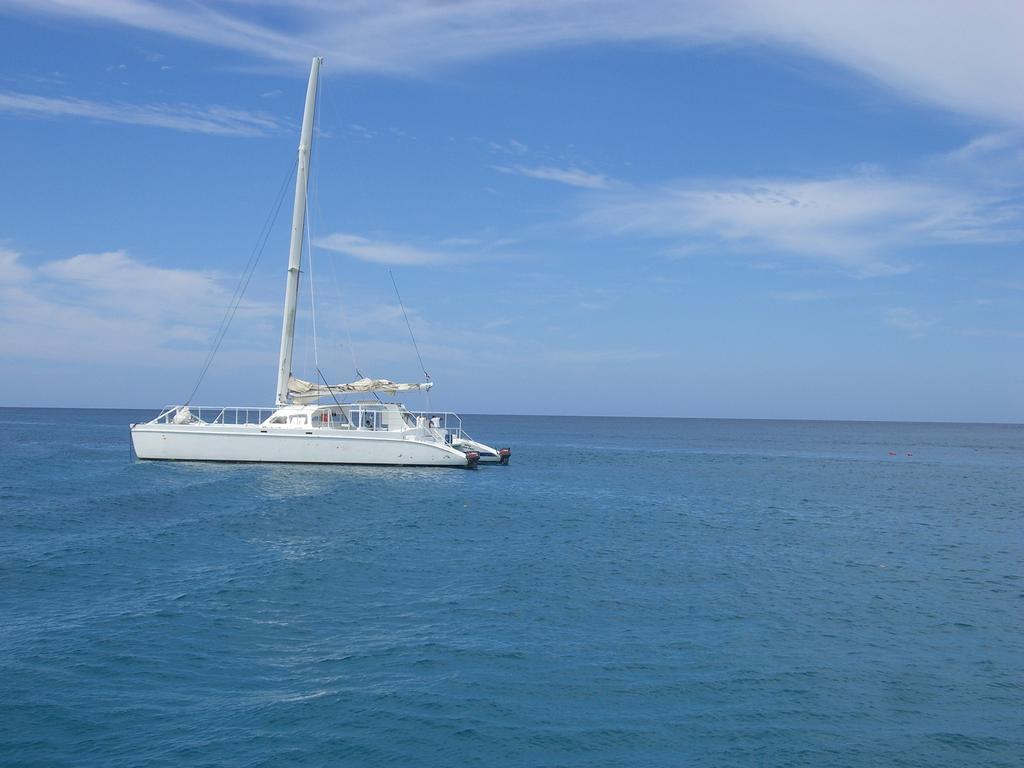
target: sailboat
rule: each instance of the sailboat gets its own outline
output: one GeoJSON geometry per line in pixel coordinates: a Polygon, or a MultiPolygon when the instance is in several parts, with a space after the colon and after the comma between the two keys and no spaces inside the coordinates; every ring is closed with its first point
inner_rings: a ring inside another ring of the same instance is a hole
{"type": "Polygon", "coordinates": [[[433,382],[401,383],[364,377],[345,384],[312,383],[293,376],[292,365],[302,248],[305,225],[309,164],[320,66],[323,59],[317,56],[312,62],[301,129],[275,401],[275,407],[203,407],[186,404],[167,407],[152,421],[129,425],[134,453],[140,459],[203,461],[309,463],[418,466],[476,467],[480,462],[508,464],[511,452],[508,448],[496,449],[471,439],[463,430],[460,416],[450,413],[409,411],[402,403],[382,400],[378,393],[387,395],[431,389],[433,382]],[[353,394],[373,395],[373,399],[346,403],[337,398],[353,394]]]}

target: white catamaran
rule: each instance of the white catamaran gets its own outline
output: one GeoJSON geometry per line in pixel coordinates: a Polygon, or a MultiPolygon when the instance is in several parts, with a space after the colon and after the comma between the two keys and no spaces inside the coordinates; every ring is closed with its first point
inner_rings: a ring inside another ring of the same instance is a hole
{"type": "Polygon", "coordinates": [[[319,71],[322,58],[313,58],[308,85],[300,139],[277,383],[276,408],[170,406],[149,422],[131,425],[131,439],[136,456],[143,459],[210,461],[312,463],[475,467],[478,462],[508,464],[510,449],[495,449],[475,441],[463,432],[460,418],[453,413],[412,412],[399,403],[381,401],[376,393],[392,394],[432,388],[432,383],[396,383],[383,379],[362,378],[352,383],[332,385],[308,382],[292,376],[292,360],[303,237],[305,228],[307,185],[319,71]],[[337,397],[354,393],[374,394],[374,400],[341,403],[337,397]]]}

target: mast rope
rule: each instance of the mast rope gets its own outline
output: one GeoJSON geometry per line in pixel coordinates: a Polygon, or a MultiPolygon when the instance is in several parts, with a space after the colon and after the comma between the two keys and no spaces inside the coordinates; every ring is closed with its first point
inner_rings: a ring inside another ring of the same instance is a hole
{"type": "Polygon", "coordinates": [[[314,365],[319,372],[319,365],[317,335],[316,306],[315,301],[313,251],[311,241],[311,229],[307,205],[306,214],[306,230],[309,268],[308,272],[309,278],[311,310],[313,351],[314,361],[314,365]]]}
{"type": "Polygon", "coordinates": [[[331,395],[332,398],[340,410],[342,407],[340,402],[339,402],[326,378],[318,366],[316,369],[318,374],[331,395]]]}
{"type": "Polygon", "coordinates": [[[185,405],[189,405],[196,394],[224,339],[252,278],[267,244],[286,194],[289,183],[296,170],[298,162],[296,157],[285,177],[278,192],[276,200],[262,226],[255,246],[248,259],[230,300],[224,316],[214,336],[213,342],[185,405]]]}
{"type": "MultiPolygon", "coordinates": [[[[345,332],[353,370],[358,378],[365,378],[359,367],[352,337],[351,324],[345,306],[344,296],[337,273],[336,259],[329,258],[331,280],[337,299],[338,306],[345,332]]],[[[330,88],[327,84],[321,81],[319,85],[321,92],[322,98],[318,99],[317,118],[317,129],[319,134],[319,120],[322,107],[318,105],[326,104],[334,116],[336,125],[342,125],[330,88]]],[[[317,214],[323,219],[319,192],[318,175],[313,180],[313,201],[317,214]]],[[[338,348],[343,346],[339,341],[338,348]]]]}
{"type": "MultiPolygon", "coordinates": [[[[421,368],[428,383],[431,381],[431,377],[424,365],[411,325],[410,321],[399,292],[392,270],[389,267],[388,272],[394,287],[414,348],[421,368]]],[[[430,388],[425,391],[427,407],[428,412],[432,409],[430,388]]]]}
{"type": "Polygon", "coordinates": [[[401,298],[392,270],[388,268],[388,273],[390,277],[396,293],[410,336],[421,368],[428,382],[432,380],[424,365],[420,351],[413,332],[409,318],[401,298]]]}

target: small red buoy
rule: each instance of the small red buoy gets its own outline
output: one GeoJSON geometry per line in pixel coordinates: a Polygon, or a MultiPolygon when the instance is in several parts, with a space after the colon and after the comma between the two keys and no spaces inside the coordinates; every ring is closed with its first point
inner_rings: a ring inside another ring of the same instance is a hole
{"type": "Polygon", "coordinates": [[[890,456],[895,456],[898,454],[894,451],[889,451],[888,454],[890,456]]]}

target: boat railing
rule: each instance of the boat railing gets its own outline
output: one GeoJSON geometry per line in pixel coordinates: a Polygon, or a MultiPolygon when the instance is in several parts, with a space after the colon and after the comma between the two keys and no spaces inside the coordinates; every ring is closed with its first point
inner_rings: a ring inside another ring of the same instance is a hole
{"type": "Polygon", "coordinates": [[[413,416],[417,417],[417,421],[421,418],[426,419],[426,425],[434,429],[439,429],[450,435],[454,439],[462,439],[466,436],[463,430],[461,417],[457,414],[450,412],[424,411],[409,411],[413,416]]]}
{"type": "Polygon", "coordinates": [[[259,425],[276,412],[277,408],[263,407],[231,406],[218,406],[214,407],[185,405],[187,406],[170,406],[164,409],[156,419],[154,423],[171,424],[214,424],[259,425]]]}
{"type": "MultiPolygon", "coordinates": [[[[229,425],[262,425],[279,410],[271,407],[173,405],[164,409],[152,423],[182,425],[192,424],[229,425]]],[[[322,421],[316,418],[302,424],[308,428],[354,429],[362,431],[388,430],[388,425],[382,420],[387,410],[386,405],[355,403],[342,407],[351,423],[337,421],[332,418],[322,421]]],[[[427,428],[448,442],[465,438],[461,417],[453,412],[424,411],[405,411],[415,419],[416,426],[427,428]]]]}

